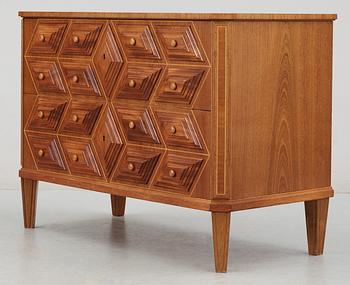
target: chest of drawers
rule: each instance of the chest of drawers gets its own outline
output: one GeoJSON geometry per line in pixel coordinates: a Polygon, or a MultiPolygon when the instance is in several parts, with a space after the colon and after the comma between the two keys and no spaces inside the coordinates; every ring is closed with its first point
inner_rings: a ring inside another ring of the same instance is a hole
{"type": "Polygon", "coordinates": [[[22,145],[20,174],[22,185],[24,224],[27,229],[35,226],[37,182],[43,181],[107,193],[111,195],[112,214],[123,217],[126,197],[134,198],[208,211],[212,213],[215,266],[217,272],[225,272],[227,268],[228,245],[231,212],[241,210],[294,202],[305,202],[309,254],[316,255],[322,254],[324,241],[329,197],[333,196],[330,173],[331,150],[332,26],[335,15],[230,14],[173,14],[20,12],[22,19],[22,145]]]}

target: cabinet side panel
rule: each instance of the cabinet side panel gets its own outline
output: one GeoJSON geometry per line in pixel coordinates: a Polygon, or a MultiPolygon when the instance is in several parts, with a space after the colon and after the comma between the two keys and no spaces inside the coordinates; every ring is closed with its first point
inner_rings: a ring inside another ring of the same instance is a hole
{"type": "Polygon", "coordinates": [[[229,103],[230,116],[229,120],[231,155],[227,162],[227,169],[231,169],[229,179],[232,200],[330,186],[331,140],[331,91],[332,63],[332,22],[233,22],[230,47],[232,53],[231,66],[231,99],[229,103]]]}

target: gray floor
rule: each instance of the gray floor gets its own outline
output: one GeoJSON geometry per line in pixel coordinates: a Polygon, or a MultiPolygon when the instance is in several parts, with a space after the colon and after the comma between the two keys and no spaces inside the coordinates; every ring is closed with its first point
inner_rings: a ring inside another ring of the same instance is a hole
{"type": "Polygon", "coordinates": [[[113,218],[110,214],[109,195],[85,191],[45,190],[48,184],[41,184],[38,201],[37,226],[36,230],[23,230],[20,191],[0,191],[0,285],[31,284],[75,284],[167,284],[301,284],[349,284],[350,276],[350,253],[349,194],[339,194],[331,201],[326,244],[324,257],[311,257],[306,254],[306,247],[304,212],[302,203],[232,213],[231,228],[229,270],[228,274],[215,274],[213,268],[210,213],[129,199],[127,203],[126,217],[122,218],[113,218]]]}

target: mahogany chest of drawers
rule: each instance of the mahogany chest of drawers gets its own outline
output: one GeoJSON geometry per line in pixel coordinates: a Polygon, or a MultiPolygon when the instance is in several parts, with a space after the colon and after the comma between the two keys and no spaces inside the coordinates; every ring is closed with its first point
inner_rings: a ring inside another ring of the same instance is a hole
{"type": "Polygon", "coordinates": [[[35,226],[37,182],[43,181],[103,192],[110,194],[113,216],[124,216],[125,197],[136,198],[212,212],[213,237],[216,272],[225,272],[227,268],[230,214],[234,211],[294,202],[305,202],[309,254],[322,255],[323,249],[329,198],[333,196],[330,173],[331,149],[332,25],[337,15],[267,14],[176,14],[19,12],[22,18],[22,147],[20,176],[22,181],[24,224],[27,229],[35,226]]]}

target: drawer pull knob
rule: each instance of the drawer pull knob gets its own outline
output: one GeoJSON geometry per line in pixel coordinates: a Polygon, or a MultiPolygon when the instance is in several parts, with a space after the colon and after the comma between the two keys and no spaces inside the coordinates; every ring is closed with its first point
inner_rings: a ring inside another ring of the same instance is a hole
{"type": "Polygon", "coordinates": [[[42,33],[39,37],[39,39],[41,42],[45,42],[45,37],[42,33]]]}
{"type": "Polygon", "coordinates": [[[177,45],[177,41],[175,40],[171,40],[171,44],[170,42],[171,46],[172,47],[176,47],[177,45]]]}
{"type": "Polygon", "coordinates": [[[73,36],[73,42],[75,43],[79,43],[80,40],[78,36],[73,36]]]}
{"type": "Polygon", "coordinates": [[[76,162],[77,160],[78,162],[78,155],[75,154],[72,156],[72,160],[76,162]]]}
{"type": "Polygon", "coordinates": [[[135,127],[135,123],[132,121],[130,121],[128,125],[130,129],[134,129],[135,127]]]}
{"type": "Polygon", "coordinates": [[[136,82],[133,80],[129,80],[129,84],[128,82],[129,87],[133,88],[134,87],[136,86],[136,82]]]}
{"type": "Polygon", "coordinates": [[[136,39],[135,38],[131,38],[129,42],[131,44],[129,45],[135,46],[136,44],[136,39]]]}
{"type": "Polygon", "coordinates": [[[128,163],[128,169],[131,171],[133,171],[135,168],[134,164],[132,163],[128,163]]]}
{"type": "Polygon", "coordinates": [[[177,88],[177,84],[175,82],[171,82],[173,83],[170,83],[170,89],[172,90],[176,90],[177,88]]]}
{"type": "Polygon", "coordinates": [[[72,118],[73,121],[76,122],[79,120],[79,119],[77,115],[73,115],[72,118]]]}
{"type": "Polygon", "coordinates": [[[171,126],[170,130],[172,134],[175,134],[176,132],[176,127],[175,126],[171,126]]]}
{"type": "Polygon", "coordinates": [[[38,154],[39,157],[43,157],[44,155],[44,150],[43,149],[39,149],[38,154]]]}
{"type": "Polygon", "coordinates": [[[45,77],[45,75],[43,73],[39,73],[38,78],[39,80],[43,80],[45,77]]]}
{"type": "Polygon", "coordinates": [[[76,75],[74,75],[73,78],[73,82],[77,83],[79,81],[79,77],[76,75]]]}
{"type": "Polygon", "coordinates": [[[175,170],[171,169],[169,171],[169,176],[171,177],[175,177],[176,175],[176,174],[175,170]]]}
{"type": "Polygon", "coordinates": [[[43,111],[39,111],[38,113],[38,117],[41,118],[45,117],[44,116],[44,112],[43,111]]]}

